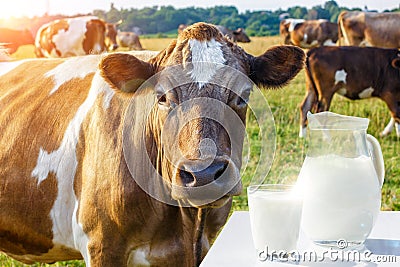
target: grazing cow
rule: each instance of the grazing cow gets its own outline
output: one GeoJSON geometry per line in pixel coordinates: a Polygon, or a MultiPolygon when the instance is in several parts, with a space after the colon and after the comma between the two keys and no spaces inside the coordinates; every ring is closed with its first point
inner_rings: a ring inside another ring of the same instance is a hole
{"type": "Polygon", "coordinates": [[[23,30],[17,30],[5,28],[0,28],[0,42],[3,47],[7,49],[9,54],[11,54],[17,51],[18,47],[22,45],[34,44],[34,39],[31,32],[27,29],[23,30]]]}
{"type": "Polygon", "coordinates": [[[329,46],[336,45],[338,38],[338,25],[334,23],[322,19],[318,20],[311,20],[285,19],[280,22],[280,33],[282,37],[285,44],[292,44],[304,48],[311,48],[321,46],[329,46]]]}
{"type": "Polygon", "coordinates": [[[339,14],[338,20],[339,30],[339,45],[356,46],[372,46],[384,48],[400,48],[400,12],[384,13],[367,12],[355,11],[344,11],[339,14]]]}
{"type": "Polygon", "coordinates": [[[37,57],[66,57],[93,54],[99,54],[103,52],[114,50],[119,47],[118,46],[116,41],[117,31],[116,27],[120,22],[113,24],[105,22],[96,17],[90,16],[86,16],[80,17],[56,20],[43,25],[39,29],[36,36],[35,45],[35,52],[37,57]]]}
{"type": "Polygon", "coordinates": [[[139,36],[133,32],[124,32],[118,31],[117,38],[117,44],[121,47],[127,47],[131,50],[141,50],[143,49],[139,39],[139,36]]]}
{"type": "Polygon", "coordinates": [[[38,59],[0,63],[0,128],[2,132],[0,143],[0,250],[24,263],[45,262],[83,258],[87,266],[197,266],[208,250],[211,241],[226,221],[231,206],[232,196],[243,192],[239,173],[245,132],[244,128],[248,98],[254,83],[266,87],[278,87],[288,82],[303,68],[305,54],[301,49],[294,46],[276,46],[257,57],[250,55],[221,34],[214,25],[199,22],[187,28],[164,50],[147,62],[127,53],[114,53],[62,59],[38,59]]]}
{"type": "Polygon", "coordinates": [[[308,111],[312,110],[316,112],[328,111],[330,106],[333,95],[337,93],[353,100],[373,97],[377,97],[383,100],[387,105],[391,113],[392,118],[381,134],[382,136],[386,136],[392,131],[395,125],[397,136],[400,136],[400,55],[397,49],[386,49],[370,47],[321,47],[310,50],[307,55],[306,89],[307,93],[300,107],[301,113],[300,136],[304,138],[306,127],[306,115],[308,111]]]}
{"type": "Polygon", "coordinates": [[[251,41],[249,37],[246,34],[244,30],[245,29],[239,28],[235,30],[231,30],[221,25],[216,25],[218,29],[222,32],[222,34],[227,36],[229,38],[234,42],[240,42],[247,43],[251,41]]]}

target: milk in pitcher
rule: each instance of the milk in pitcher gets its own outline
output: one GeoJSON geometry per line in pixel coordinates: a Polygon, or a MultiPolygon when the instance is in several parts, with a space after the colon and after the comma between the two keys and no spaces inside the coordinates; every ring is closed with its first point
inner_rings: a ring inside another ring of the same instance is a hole
{"type": "Polygon", "coordinates": [[[378,182],[376,171],[370,158],[366,156],[361,156],[354,158],[348,158],[330,154],[316,157],[306,157],[299,176],[298,185],[304,193],[304,201],[302,222],[302,226],[308,237],[317,244],[324,245],[335,245],[338,240],[344,240],[350,245],[357,245],[362,244],[371,231],[380,208],[381,198],[379,180],[378,182]]]}

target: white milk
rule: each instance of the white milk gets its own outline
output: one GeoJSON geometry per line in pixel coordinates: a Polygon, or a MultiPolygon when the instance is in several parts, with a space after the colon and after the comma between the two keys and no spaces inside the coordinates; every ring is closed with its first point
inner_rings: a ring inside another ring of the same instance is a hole
{"type": "Polygon", "coordinates": [[[267,247],[269,252],[282,250],[286,252],[296,249],[301,219],[302,202],[300,197],[294,195],[289,191],[277,192],[258,191],[248,194],[248,202],[250,215],[252,234],[255,247],[258,251],[264,251],[267,247]]]}
{"type": "Polygon", "coordinates": [[[371,159],[365,156],[354,158],[346,158],[333,155],[328,155],[319,157],[306,157],[299,176],[298,185],[304,192],[302,226],[303,229],[310,239],[317,243],[323,244],[327,241],[333,244],[338,240],[343,239],[347,241],[349,245],[361,244],[367,237],[371,231],[380,208],[381,200],[380,187],[376,172],[371,159]]]}

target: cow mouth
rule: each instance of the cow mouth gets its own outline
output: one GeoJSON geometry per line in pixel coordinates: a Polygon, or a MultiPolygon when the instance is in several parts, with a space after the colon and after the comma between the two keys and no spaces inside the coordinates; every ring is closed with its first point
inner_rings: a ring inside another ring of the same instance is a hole
{"type": "Polygon", "coordinates": [[[242,184],[240,175],[238,169],[231,163],[230,163],[224,173],[217,179],[211,182],[194,187],[192,183],[184,185],[180,183],[176,183],[176,178],[172,183],[171,194],[172,198],[178,201],[182,205],[201,208],[209,207],[210,208],[217,208],[223,206],[233,196],[242,194],[242,184]]]}

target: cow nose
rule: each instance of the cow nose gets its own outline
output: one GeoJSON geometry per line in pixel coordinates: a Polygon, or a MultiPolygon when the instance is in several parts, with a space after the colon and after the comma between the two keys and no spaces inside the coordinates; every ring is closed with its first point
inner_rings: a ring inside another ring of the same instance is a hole
{"type": "Polygon", "coordinates": [[[181,186],[188,187],[197,187],[205,185],[210,183],[218,179],[224,173],[228,166],[228,161],[214,161],[212,164],[205,168],[198,171],[189,170],[194,168],[190,168],[182,164],[178,167],[178,171],[176,179],[177,184],[181,186]]]}
{"type": "Polygon", "coordinates": [[[118,44],[114,44],[113,46],[113,50],[116,50],[118,48],[118,44]]]}

